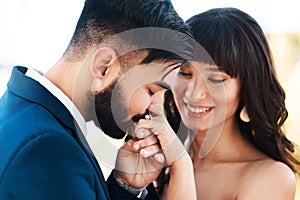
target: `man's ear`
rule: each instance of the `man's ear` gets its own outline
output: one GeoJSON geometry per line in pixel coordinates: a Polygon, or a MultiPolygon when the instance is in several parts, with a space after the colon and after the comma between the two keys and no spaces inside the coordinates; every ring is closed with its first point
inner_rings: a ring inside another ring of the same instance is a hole
{"type": "Polygon", "coordinates": [[[106,78],[104,77],[108,76],[109,72],[111,69],[111,65],[117,60],[117,56],[115,51],[111,48],[107,47],[102,47],[98,49],[97,49],[94,54],[92,60],[92,62],[90,66],[90,70],[93,77],[99,79],[106,78]]]}
{"type": "Polygon", "coordinates": [[[115,80],[118,75],[120,71],[120,66],[117,57],[116,53],[112,48],[106,47],[102,47],[98,49],[97,49],[93,55],[90,67],[90,71],[92,76],[97,83],[95,90],[99,92],[106,88],[108,86],[115,80]]]}

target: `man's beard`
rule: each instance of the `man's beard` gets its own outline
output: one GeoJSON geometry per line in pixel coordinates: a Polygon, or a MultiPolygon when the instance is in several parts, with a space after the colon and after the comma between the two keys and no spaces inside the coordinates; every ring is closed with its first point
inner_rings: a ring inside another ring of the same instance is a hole
{"type": "Polygon", "coordinates": [[[95,105],[96,119],[94,119],[94,123],[100,128],[101,128],[104,133],[109,136],[116,139],[121,139],[126,135],[126,131],[127,123],[129,122],[124,122],[125,119],[128,114],[127,110],[125,106],[121,107],[124,103],[122,104],[120,95],[120,91],[113,93],[119,96],[117,97],[114,96],[114,99],[112,99],[113,92],[116,85],[117,85],[117,81],[114,81],[110,86],[103,91],[98,94],[95,94],[95,99],[94,97],[95,105]]]}
{"type": "MultiPolygon", "coordinates": [[[[95,107],[94,106],[95,111],[94,120],[95,125],[102,129],[105,134],[113,138],[118,139],[122,139],[126,134],[128,127],[133,123],[138,121],[146,113],[138,113],[129,119],[128,109],[128,105],[123,101],[121,101],[125,99],[121,97],[122,91],[117,84],[117,81],[114,81],[110,86],[103,91],[97,94],[95,94],[93,99],[95,107]]],[[[169,90],[167,90],[164,95],[164,109],[166,117],[172,128],[178,135],[180,138],[180,134],[178,133],[181,122],[181,118],[178,110],[175,104],[174,98],[172,92],[169,90]]],[[[147,110],[144,111],[147,112],[147,110]]]]}

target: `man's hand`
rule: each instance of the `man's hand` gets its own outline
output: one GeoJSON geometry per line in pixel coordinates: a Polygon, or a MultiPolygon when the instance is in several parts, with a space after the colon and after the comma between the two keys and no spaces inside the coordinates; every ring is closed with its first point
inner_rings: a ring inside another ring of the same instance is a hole
{"type": "Polygon", "coordinates": [[[137,140],[132,139],[127,141],[119,150],[117,157],[115,169],[116,169],[115,173],[116,177],[120,179],[124,182],[136,188],[144,188],[157,178],[161,170],[164,165],[165,161],[164,155],[160,151],[160,147],[156,136],[152,134],[149,130],[145,129],[139,131],[137,137],[136,135],[137,140]]]}

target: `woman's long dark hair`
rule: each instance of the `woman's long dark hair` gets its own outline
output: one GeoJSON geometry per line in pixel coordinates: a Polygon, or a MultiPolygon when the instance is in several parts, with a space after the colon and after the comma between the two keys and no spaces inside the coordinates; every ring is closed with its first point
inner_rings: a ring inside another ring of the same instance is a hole
{"type": "Polygon", "coordinates": [[[220,66],[225,69],[227,73],[233,77],[239,77],[241,84],[240,105],[237,114],[238,116],[244,105],[251,120],[250,123],[246,123],[239,119],[238,123],[243,134],[260,150],[275,160],[280,161],[286,164],[295,172],[297,172],[296,165],[300,164],[298,160],[293,156],[295,146],[291,141],[287,139],[282,129],[282,126],[287,118],[288,114],[285,104],[285,93],[277,78],[269,46],[265,36],[262,30],[254,18],[243,12],[235,8],[216,8],[194,16],[187,21],[190,26],[196,40],[209,54],[214,62],[209,64],[220,66]]]}

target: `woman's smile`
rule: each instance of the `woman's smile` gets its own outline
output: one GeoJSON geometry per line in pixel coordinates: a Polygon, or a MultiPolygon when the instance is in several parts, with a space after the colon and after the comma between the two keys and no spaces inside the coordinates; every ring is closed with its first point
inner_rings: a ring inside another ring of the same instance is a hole
{"type": "Polygon", "coordinates": [[[193,117],[203,117],[210,113],[214,107],[212,106],[194,106],[190,104],[187,104],[186,102],[185,107],[186,107],[188,116],[193,117]]]}

